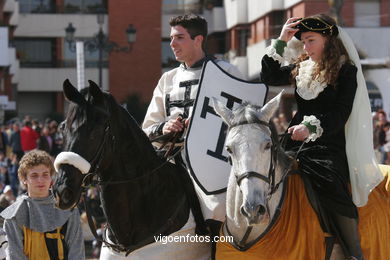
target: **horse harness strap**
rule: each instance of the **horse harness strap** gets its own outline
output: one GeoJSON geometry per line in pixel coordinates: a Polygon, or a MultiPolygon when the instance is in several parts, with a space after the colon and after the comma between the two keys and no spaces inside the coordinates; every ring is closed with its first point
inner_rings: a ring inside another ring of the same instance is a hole
{"type": "Polygon", "coordinates": [[[227,223],[225,220],[224,224],[226,228],[226,230],[228,234],[228,236],[233,237],[233,245],[236,249],[240,250],[244,250],[246,248],[250,247],[255,243],[257,242],[257,239],[252,242],[248,245],[245,245],[246,242],[253,228],[253,226],[248,226],[247,230],[246,230],[244,235],[242,239],[239,241],[234,240],[234,238],[228,227],[227,223]]]}
{"type": "Polygon", "coordinates": [[[270,183],[270,178],[263,175],[259,173],[252,171],[248,171],[250,172],[245,172],[244,174],[240,174],[242,175],[236,177],[237,184],[240,185],[241,181],[246,178],[255,177],[263,180],[268,183],[270,183]]]}
{"type": "Polygon", "coordinates": [[[147,173],[143,175],[130,179],[118,181],[113,181],[111,180],[107,181],[97,180],[93,181],[93,180],[88,183],[88,179],[98,175],[100,168],[100,164],[103,157],[104,145],[108,139],[109,135],[114,142],[116,137],[109,132],[110,128],[109,123],[105,129],[105,133],[103,139],[95,155],[90,163],[92,165],[94,165],[94,171],[90,170],[83,179],[82,184],[82,188],[86,188],[91,185],[95,184],[100,185],[112,185],[123,184],[131,182],[135,182],[150,175],[154,174],[158,170],[168,163],[170,160],[175,158],[183,150],[183,146],[174,153],[166,156],[166,160],[157,166],[147,173]]]}
{"type": "MultiPolygon", "coordinates": [[[[270,150],[271,150],[271,157],[269,169],[268,176],[252,171],[246,172],[236,177],[237,184],[240,185],[241,181],[246,178],[255,177],[260,179],[264,181],[270,185],[269,197],[276,192],[279,186],[287,175],[288,173],[284,174],[281,180],[275,185],[275,166],[277,162],[277,155],[279,148],[280,150],[280,145],[277,132],[275,127],[272,122],[268,123],[259,119],[253,122],[243,121],[233,125],[230,125],[229,128],[230,129],[237,126],[248,124],[257,124],[265,126],[270,129],[271,133],[271,137],[272,143],[270,150]]],[[[286,135],[285,133],[281,135],[286,135]]]]}
{"type": "MultiPolygon", "coordinates": [[[[103,243],[107,246],[118,252],[126,252],[126,257],[133,251],[146,245],[155,242],[155,237],[164,233],[173,223],[173,219],[175,219],[183,205],[184,205],[186,201],[186,197],[182,197],[182,198],[175,210],[171,216],[167,221],[165,225],[160,228],[152,235],[144,239],[136,245],[128,246],[124,246],[111,243],[104,239],[104,234],[101,239],[97,233],[96,228],[91,215],[91,209],[86,201],[87,197],[85,192],[84,195],[84,204],[87,216],[88,224],[92,233],[96,240],[103,243]]],[[[105,234],[107,230],[107,225],[104,232],[105,234]]]]}

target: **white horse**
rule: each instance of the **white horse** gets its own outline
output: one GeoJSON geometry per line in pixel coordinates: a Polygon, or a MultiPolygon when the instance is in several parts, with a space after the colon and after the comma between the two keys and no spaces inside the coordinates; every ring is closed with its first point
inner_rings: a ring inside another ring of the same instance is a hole
{"type": "MultiPolygon", "coordinates": [[[[299,175],[295,174],[286,178],[294,161],[284,152],[279,143],[279,139],[275,129],[269,122],[278,107],[282,92],[261,108],[248,104],[240,105],[232,111],[214,97],[214,108],[229,128],[226,139],[226,147],[232,162],[232,166],[227,191],[227,217],[222,230],[223,234],[233,236],[233,243],[218,243],[217,248],[216,259],[243,259],[247,260],[252,259],[262,260],[271,259],[324,259],[326,252],[324,240],[325,236],[321,229],[316,215],[307,199],[303,183],[299,175]]],[[[390,241],[390,200],[385,188],[386,180],[371,193],[368,205],[359,209],[360,221],[359,226],[363,249],[366,259],[384,259],[383,254],[388,257],[390,250],[386,248],[390,241]],[[382,257],[377,257],[381,251],[382,257]],[[378,228],[373,227],[374,223],[378,228]]],[[[334,247],[331,259],[345,259],[339,247],[334,247]]]]}
{"type": "Polygon", "coordinates": [[[1,228],[0,229],[0,260],[5,260],[6,258],[6,253],[5,251],[8,246],[8,243],[5,231],[1,228]]]}
{"type": "Polygon", "coordinates": [[[282,154],[283,164],[274,165],[266,162],[271,162],[271,157],[272,149],[274,149],[270,130],[268,123],[264,124],[259,122],[268,122],[278,107],[281,94],[279,95],[266,104],[262,109],[251,105],[242,105],[233,111],[229,110],[226,106],[216,99],[213,99],[215,111],[220,115],[229,128],[226,140],[226,148],[232,161],[232,168],[228,183],[227,194],[227,215],[226,222],[223,228],[224,234],[229,234],[233,236],[234,240],[234,246],[238,249],[243,249],[248,248],[255,243],[258,239],[266,230],[276,213],[281,200],[282,190],[284,185],[281,181],[281,172],[285,169],[290,167],[289,161],[287,156],[282,154]],[[273,194],[269,194],[269,187],[272,180],[275,184],[280,183],[279,188],[274,190],[273,194]],[[274,170],[276,174],[273,181],[271,175],[274,170]],[[255,137],[250,139],[248,143],[248,137],[255,137]]]}

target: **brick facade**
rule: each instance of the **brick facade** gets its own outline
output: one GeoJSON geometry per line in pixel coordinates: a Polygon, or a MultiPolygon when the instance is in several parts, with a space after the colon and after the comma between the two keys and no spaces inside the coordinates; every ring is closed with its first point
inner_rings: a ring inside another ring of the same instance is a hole
{"type": "MultiPolygon", "coordinates": [[[[6,67],[0,67],[0,80],[2,80],[2,85],[0,89],[0,95],[7,95],[10,101],[11,100],[15,100],[15,98],[13,94],[12,84],[11,80],[12,76],[9,72],[9,68],[8,66],[6,67]]],[[[9,42],[13,37],[13,32],[14,28],[10,26],[9,25],[9,21],[11,17],[11,13],[4,12],[3,10],[5,2],[6,1],[1,1],[0,8],[0,21],[3,27],[4,26],[8,26],[8,32],[9,42]]]]}
{"type": "Polygon", "coordinates": [[[126,1],[108,1],[109,36],[111,41],[114,41],[121,46],[127,45],[127,39],[125,35],[125,31],[129,24],[133,24],[137,31],[136,40],[130,53],[116,52],[112,52],[109,57],[109,90],[119,102],[125,101],[126,97],[134,93],[139,94],[143,101],[148,102],[157,83],[161,75],[161,1],[146,1],[128,0],[126,1]]]}
{"type": "Polygon", "coordinates": [[[381,26],[390,26],[390,0],[381,0],[380,10],[381,20],[381,26]]]}

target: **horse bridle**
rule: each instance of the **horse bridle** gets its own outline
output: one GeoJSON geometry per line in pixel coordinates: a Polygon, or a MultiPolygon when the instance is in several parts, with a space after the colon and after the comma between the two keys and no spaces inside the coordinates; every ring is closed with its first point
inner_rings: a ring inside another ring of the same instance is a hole
{"type": "MultiPolygon", "coordinates": [[[[140,179],[150,175],[156,172],[173,158],[178,154],[182,150],[180,150],[169,157],[161,164],[156,167],[146,174],[131,179],[120,181],[111,181],[111,180],[104,182],[98,179],[96,182],[90,181],[88,184],[88,179],[95,176],[99,177],[99,172],[105,149],[104,149],[108,140],[112,139],[112,142],[115,142],[115,135],[111,134],[109,121],[105,125],[104,135],[100,144],[99,145],[97,150],[90,163],[91,168],[82,181],[81,187],[84,191],[93,184],[103,185],[114,184],[120,184],[124,183],[133,182],[140,179]]],[[[96,240],[101,242],[115,251],[120,252],[125,252],[127,257],[132,251],[153,241],[152,236],[145,239],[136,245],[127,247],[120,245],[111,243],[104,238],[104,234],[101,239],[97,233],[95,225],[91,215],[91,210],[87,202],[87,196],[85,191],[84,194],[84,202],[88,224],[92,233],[96,240]]],[[[176,208],[172,215],[168,220],[166,224],[161,227],[155,234],[160,234],[172,223],[172,219],[176,217],[179,213],[179,209],[183,206],[186,200],[184,196],[176,208]]],[[[75,205],[79,203],[81,196],[80,196],[78,201],[75,205]]],[[[108,227],[110,222],[107,222],[108,227]]],[[[115,237],[114,235],[114,239],[117,240],[115,237]]]]}
{"type": "MultiPolygon", "coordinates": [[[[272,121],[266,122],[257,118],[252,122],[246,121],[246,120],[229,126],[229,130],[237,126],[249,124],[256,124],[265,126],[270,129],[271,133],[271,148],[270,146],[271,153],[270,166],[269,164],[268,176],[257,172],[251,171],[246,172],[238,176],[236,174],[236,180],[238,187],[242,180],[246,178],[252,178],[250,177],[258,178],[269,184],[269,189],[268,196],[267,200],[269,200],[273,193],[277,191],[280,185],[288,175],[288,169],[283,173],[281,178],[279,182],[275,184],[275,167],[277,163],[279,149],[281,149],[281,145],[279,141],[279,137],[290,136],[292,135],[290,133],[278,134],[274,125],[272,121]]],[[[239,250],[243,250],[244,248],[248,248],[252,246],[259,239],[256,239],[248,245],[244,246],[241,245],[245,244],[254,226],[249,226],[246,231],[242,239],[238,242],[234,240],[232,245],[239,250]]],[[[229,229],[226,220],[225,223],[226,230],[229,236],[233,236],[229,229]]],[[[267,204],[267,210],[268,208],[268,202],[267,204]]]]}
{"type": "Polygon", "coordinates": [[[246,120],[229,126],[229,130],[235,127],[242,125],[252,124],[256,124],[265,126],[270,129],[271,133],[271,148],[270,146],[271,154],[270,164],[269,166],[268,175],[267,175],[252,171],[245,172],[242,174],[236,176],[236,180],[238,187],[242,180],[246,178],[252,178],[252,177],[260,179],[269,184],[269,190],[268,197],[275,193],[279,186],[284,180],[286,174],[284,174],[279,182],[275,185],[275,167],[277,163],[277,158],[278,152],[281,147],[279,140],[279,137],[287,136],[291,134],[287,133],[278,135],[276,129],[276,128],[272,122],[267,122],[256,118],[256,120],[252,122],[246,121],[246,120]]]}

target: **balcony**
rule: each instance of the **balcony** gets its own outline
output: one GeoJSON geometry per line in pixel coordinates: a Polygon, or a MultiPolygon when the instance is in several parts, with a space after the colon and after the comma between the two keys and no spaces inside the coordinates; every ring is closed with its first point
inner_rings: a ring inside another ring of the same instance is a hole
{"type": "Polygon", "coordinates": [[[251,22],[255,21],[267,14],[274,11],[279,10],[283,10],[284,8],[284,0],[261,0],[263,1],[255,0],[248,0],[248,6],[251,8],[248,8],[248,21],[251,22]]]}
{"type": "Polygon", "coordinates": [[[225,1],[226,19],[226,24],[228,29],[230,29],[240,24],[244,24],[248,23],[248,0],[242,0],[238,1],[225,1]]]}

